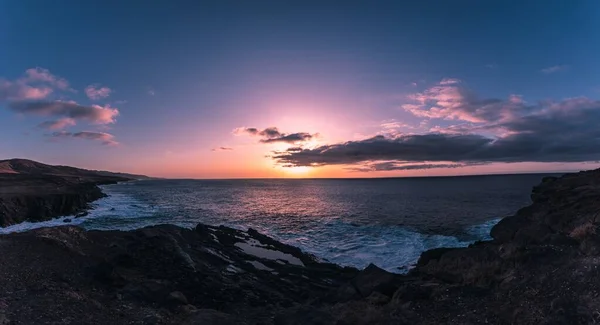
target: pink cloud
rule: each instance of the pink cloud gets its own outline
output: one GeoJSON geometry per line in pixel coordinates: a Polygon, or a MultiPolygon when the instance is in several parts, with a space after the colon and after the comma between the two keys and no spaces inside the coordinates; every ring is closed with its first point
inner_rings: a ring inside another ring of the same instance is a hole
{"type": "Polygon", "coordinates": [[[45,98],[53,92],[52,88],[44,86],[37,87],[33,87],[24,83],[21,81],[13,82],[5,80],[0,79],[0,100],[16,101],[21,100],[37,100],[45,98]]]}
{"type": "Polygon", "coordinates": [[[70,118],[63,118],[54,121],[50,121],[44,122],[38,125],[38,127],[51,130],[59,130],[63,129],[67,127],[76,125],[76,121],[74,119],[70,118]]]}
{"type": "Polygon", "coordinates": [[[112,89],[111,89],[107,87],[101,87],[101,86],[97,84],[92,84],[94,85],[90,85],[85,88],[85,92],[89,99],[96,100],[102,99],[108,97],[112,93],[112,89]]]}
{"type": "Polygon", "coordinates": [[[46,98],[57,89],[60,90],[71,90],[68,83],[64,78],[58,77],[50,73],[49,70],[38,67],[26,70],[23,76],[13,81],[2,79],[0,79],[0,100],[5,101],[39,100],[46,98]]]}
{"type": "Polygon", "coordinates": [[[465,87],[456,79],[444,79],[438,85],[428,89],[423,92],[410,95],[407,97],[414,103],[408,103],[400,106],[405,110],[416,116],[421,117],[451,120],[459,120],[474,123],[481,123],[492,120],[500,120],[509,118],[515,114],[515,112],[525,109],[524,103],[519,96],[512,95],[507,102],[499,99],[481,99],[471,91],[465,87]]]}
{"type": "Polygon", "coordinates": [[[47,83],[59,89],[64,90],[69,90],[69,83],[63,78],[54,75],[47,69],[37,67],[29,69],[25,71],[26,77],[23,79],[27,82],[38,82],[47,83]]]}

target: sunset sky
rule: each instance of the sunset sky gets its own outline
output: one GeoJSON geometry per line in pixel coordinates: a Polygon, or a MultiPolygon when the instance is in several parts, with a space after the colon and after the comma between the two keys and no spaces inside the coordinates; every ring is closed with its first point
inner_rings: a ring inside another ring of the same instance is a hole
{"type": "Polygon", "coordinates": [[[0,1],[0,159],[20,157],[48,163],[179,178],[311,177],[364,177],[566,171],[600,167],[600,22],[600,2],[593,0],[554,1],[182,1],[23,1],[0,1]]]}

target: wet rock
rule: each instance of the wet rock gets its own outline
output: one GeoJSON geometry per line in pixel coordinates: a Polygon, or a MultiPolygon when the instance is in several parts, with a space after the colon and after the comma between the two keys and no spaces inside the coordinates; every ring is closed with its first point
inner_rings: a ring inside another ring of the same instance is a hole
{"type": "Polygon", "coordinates": [[[64,223],[68,223],[72,222],[72,220],[68,218],[67,218],[63,220],[64,223]]]}

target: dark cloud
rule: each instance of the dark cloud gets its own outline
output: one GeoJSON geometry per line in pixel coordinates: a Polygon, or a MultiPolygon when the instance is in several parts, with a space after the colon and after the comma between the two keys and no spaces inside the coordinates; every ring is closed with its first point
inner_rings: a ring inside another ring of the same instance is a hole
{"type": "Polygon", "coordinates": [[[302,133],[296,133],[285,135],[281,135],[278,137],[263,139],[260,140],[260,142],[265,143],[283,142],[288,143],[293,143],[312,140],[311,139],[315,136],[308,133],[300,132],[302,133]]]}
{"type": "Polygon", "coordinates": [[[212,151],[231,151],[234,149],[230,147],[217,147],[219,148],[214,148],[210,150],[212,151]]]}
{"type": "MultiPolygon", "coordinates": [[[[469,123],[439,129],[436,133],[403,135],[392,137],[377,136],[369,139],[322,146],[315,148],[274,153],[272,158],[281,165],[302,166],[347,165],[365,165],[379,162],[384,165],[372,167],[358,166],[364,170],[397,170],[414,168],[408,164],[420,163],[421,169],[431,163],[474,164],[497,162],[579,162],[600,160],[600,101],[591,100],[586,98],[572,98],[557,102],[545,102],[532,105],[527,105],[514,99],[503,104],[517,109],[494,122],[469,123]]],[[[453,108],[464,113],[464,106],[458,105],[453,108]]]]}
{"type": "Polygon", "coordinates": [[[361,172],[384,171],[405,170],[420,170],[424,169],[447,168],[457,168],[469,166],[471,164],[455,164],[457,163],[443,164],[440,163],[436,164],[400,164],[397,162],[382,162],[376,163],[369,164],[359,167],[352,167],[347,169],[349,170],[361,172]]]}
{"type": "Polygon", "coordinates": [[[245,127],[241,127],[234,130],[234,134],[247,134],[253,136],[258,136],[263,138],[259,141],[262,143],[274,143],[278,142],[289,143],[295,143],[299,142],[308,141],[317,136],[316,134],[312,134],[304,132],[301,132],[288,134],[280,132],[277,127],[269,127],[261,130],[256,128],[245,127]]]}
{"type": "Polygon", "coordinates": [[[118,143],[113,135],[107,133],[101,132],[89,132],[91,131],[75,132],[76,133],[62,131],[60,132],[53,132],[50,136],[57,139],[66,138],[76,138],[90,140],[99,141],[103,144],[112,146],[114,145],[118,145],[118,143]]]}
{"type": "Polygon", "coordinates": [[[74,102],[58,101],[19,101],[9,103],[9,108],[16,112],[24,114],[46,116],[52,116],[70,118],[74,120],[84,120],[93,124],[107,124],[114,123],[119,113],[118,109],[96,105],[87,106],[78,104],[74,102]]]}

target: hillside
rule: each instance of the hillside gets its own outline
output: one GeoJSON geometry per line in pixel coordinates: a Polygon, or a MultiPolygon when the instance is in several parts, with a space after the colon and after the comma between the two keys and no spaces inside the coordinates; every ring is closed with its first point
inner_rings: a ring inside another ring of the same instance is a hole
{"type": "Polygon", "coordinates": [[[89,170],[66,166],[59,166],[49,165],[26,159],[11,159],[7,160],[0,160],[0,174],[16,174],[39,175],[45,175],[80,177],[110,176],[127,178],[132,179],[148,179],[148,176],[123,173],[111,172],[105,171],[89,170]]]}

